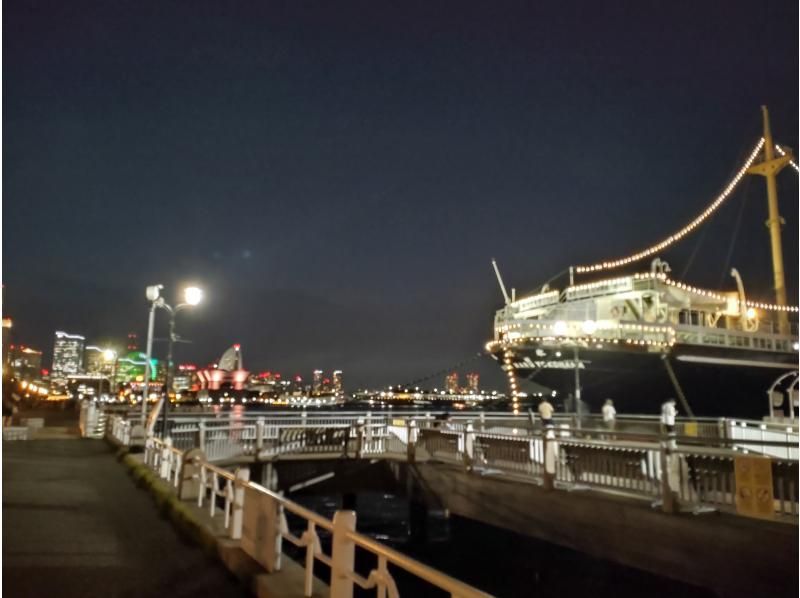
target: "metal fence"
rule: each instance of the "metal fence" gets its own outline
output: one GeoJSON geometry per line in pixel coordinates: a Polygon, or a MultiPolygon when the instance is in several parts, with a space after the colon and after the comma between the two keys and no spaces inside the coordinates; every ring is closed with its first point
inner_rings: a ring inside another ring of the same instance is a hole
{"type": "MultiPolygon", "coordinates": [[[[172,449],[184,451],[199,446],[209,462],[230,461],[250,456],[268,459],[286,455],[359,458],[385,458],[414,461],[439,461],[464,466],[468,469],[526,478],[540,484],[552,483],[556,487],[584,487],[620,493],[652,501],[662,500],[671,487],[683,508],[736,512],[734,464],[738,454],[753,453],[770,459],[775,500],[774,517],[796,521],[798,513],[797,444],[791,441],[796,430],[773,426],[757,427],[729,420],[724,427],[729,438],[706,440],[694,434],[667,436],[607,428],[572,427],[565,421],[550,431],[483,423],[483,432],[477,423],[427,418],[372,418],[349,416],[347,420],[323,418],[334,425],[312,425],[313,420],[292,418],[282,424],[264,417],[231,423],[226,419],[176,423],[173,427],[172,449]],[[790,442],[771,439],[777,436],[790,442]]],[[[110,417],[109,433],[125,445],[130,440],[131,424],[118,416],[110,417]]]]}

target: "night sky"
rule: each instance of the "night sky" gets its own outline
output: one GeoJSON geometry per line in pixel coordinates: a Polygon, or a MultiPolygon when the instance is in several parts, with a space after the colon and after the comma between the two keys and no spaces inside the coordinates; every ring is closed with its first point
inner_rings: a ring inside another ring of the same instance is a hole
{"type": "MultiPolygon", "coordinates": [[[[15,0],[3,2],[3,314],[14,318],[14,339],[43,349],[49,362],[55,329],[84,334],[92,341],[146,332],[145,285],[163,283],[171,300],[187,281],[206,288],[207,304],[178,318],[179,333],[194,342],[178,347],[177,360],[209,363],[234,342],[242,343],[246,367],[309,375],[313,368],[345,370],[346,385],[402,383],[435,372],[479,352],[491,336],[493,312],[502,302],[489,261],[496,257],[508,284],[524,294],[570,265],[627,255],[672,233],[700,212],[726,184],[761,133],[759,105],[770,106],[776,141],[798,148],[798,1],[754,2],[446,2],[426,1],[150,2],[139,0],[104,2],[15,0]]],[[[729,267],[737,266],[753,299],[773,300],[764,182],[746,181],[710,224],[664,255],[676,276],[695,285],[734,289],[729,267]]],[[[789,168],[778,177],[790,303],[798,302],[798,176],[789,168]]],[[[493,372],[485,358],[471,365],[493,372]]]]}

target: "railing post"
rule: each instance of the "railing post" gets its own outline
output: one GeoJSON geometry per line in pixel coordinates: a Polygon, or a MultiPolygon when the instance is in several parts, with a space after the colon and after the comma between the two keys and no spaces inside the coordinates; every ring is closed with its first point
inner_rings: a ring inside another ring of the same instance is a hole
{"type": "Polygon", "coordinates": [[[415,463],[416,447],[418,432],[415,419],[406,419],[407,429],[407,457],[408,463],[412,464],[415,463]]]}
{"type": "Polygon", "coordinates": [[[305,409],[306,408],[304,408],[301,414],[301,425],[304,429],[307,425],[307,413],[305,409]]]}
{"type": "Polygon", "coordinates": [[[258,417],[256,423],[256,448],[259,453],[263,449],[264,443],[264,439],[266,435],[266,426],[264,417],[258,417]]]}
{"type": "Polygon", "coordinates": [[[160,469],[160,477],[163,479],[168,480],[170,476],[171,458],[171,453],[170,449],[172,446],[172,440],[168,436],[164,441],[164,443],[161,454],[160,469]]]}
{"type": "Polygon", "coordinates": [[[245,467],[241,467],[236,469],[234,485],[233,510],[230,537],[235,540],[241,539],[242,535],[243,517],[245,493],[244,485],[249,481],[250,473],[249,468],[245,467]]]}
{"type": "Polygon", "coordinates": [[[662,511],[666,513],[673,514],[678,512],[678,501],[675,493],[672,488],[679,488],[679,480],[674,479],[677,473],[675,466],[675,460],[672,451],[671,440],[662,440],[660,450],[661,474],[661,489],[662,511]]]}
{"type": "Polygon", "coordinates": [[[353,598],[353,581],[347,575],[354,572],[355,554],[355,542],[348,537],[348,533],[356,530],[356,515],[355,511],[340,510],[335,512],[333,519],[332,560],[330,591],[330,598],[353,598]]]}
{"type": "Polygon", "coordinates": [[[365,437],[364,422],[362,419],[358,419],[356,425],[356,431],[357,441],[355,455],[358,459],[362,458],[365,450],[365,437]]]}
{"type": "Polygon", "coordinates": [[[205,452],[206,446],[206,427],[204,421],[200,420],[198,423],[198,441],[197,446],[201,451],[205,452]]]}
{"type": "Polygon", "coordinates": [[[480,421],[480,429],[482,432],[485,431],[485,412],[481,411],[479,415],[480,421]]]}
{"type": "Polygon", "coordinates": [[[545,490],[553,490],[555,486],[556,468],[556,461],[557,439],[556,441],[554,430],[548,427],[542,428],[544,465],[543,470],[543,486],[545,490]]]}
{"type": "Polygon", "coordinates": [[[472,469],[474,462],[474,447],[475,433],[473,425],[470,420],[466,425],[464,433],[464,461],[467,468],[472,469]]]}
{"type": "Polygon", "coordinates": [[[372,417],[371,412],[367,411],[365,420],[366,426],[366,439],[369,443],[372,439],[372,430],[371,432],[372,417]]]}

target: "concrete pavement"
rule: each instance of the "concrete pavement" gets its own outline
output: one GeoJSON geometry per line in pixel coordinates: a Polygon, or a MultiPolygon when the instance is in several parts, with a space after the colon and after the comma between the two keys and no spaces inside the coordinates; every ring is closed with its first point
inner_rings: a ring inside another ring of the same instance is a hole
{"type": "Polygon", "coordinates": [[[250,595],[219,563],[196,546],[181,539],[170,522],[161,518],[148,494],[138,489],[116,460],[111,448],[102,441],[73,438],[67,439],[44,439],[3,443],[3,518],[2,523],[3,593],[20,598],[57,596],[62,598],[79,597],[127,598],[157,596],[176,598],[194,596],[237,597],[250,595]]]}

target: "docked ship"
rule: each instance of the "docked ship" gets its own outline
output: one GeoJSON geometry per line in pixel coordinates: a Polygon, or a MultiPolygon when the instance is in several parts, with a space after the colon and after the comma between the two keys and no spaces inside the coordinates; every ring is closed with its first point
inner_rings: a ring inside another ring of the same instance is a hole
{"type": "Polygon", "coordinates": [[[518,408],[527,396],[526,387],[530,382],[549,388],[560,404],[569,395],[596,412],[606,398],[612,398],[620,412],[654,413],[667,398],[677,398],[679,410],[688,415],[760,417],[768,413],[793,417],[796,409],[798,358],[797,307],[787,304],[775,175],[787,165],[797,169],[789,149],[773,143],[767,110],[762,107],[764,133],[746,161],[721,194],[695,219],[663,241],[630,256],[568,269],[569,282],[561,289],[545,285],[534,294],[517,299],[513,290],[509,297],[496,264],[495,270],[506,304],[494,314],[494,338],[485,347],[507,374],[513,405],[518,408]],[[758,174],[766,179],[776,303],[772,304],[748,300],[741,276],[735,269],[731,271],[731,290],[721,291],[699,288],[671,278],[669,266],[657,254],[694,231],[722,205],[743,177],[758,174]],[[612,270],[627,270],[649,259],[649,266],[629,274],[610,276],[612,270]],[[788,392],[778,392],[781,383],[788,392]]]}

